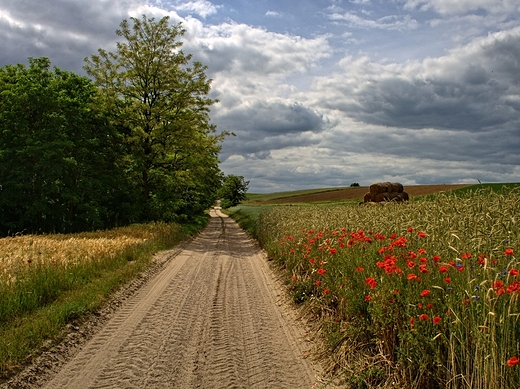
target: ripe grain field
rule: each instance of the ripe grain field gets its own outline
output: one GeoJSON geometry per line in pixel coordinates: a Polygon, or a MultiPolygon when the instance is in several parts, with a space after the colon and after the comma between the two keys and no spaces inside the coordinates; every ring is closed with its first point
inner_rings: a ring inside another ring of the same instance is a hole
{"type": "MultiPolygon", "coordinates": [[[[407,203],[390,203],[371,206],[294,204],[294,198],[285,198],[285,203],[293,206],[269,205],[254,224],[259,241],[286,277],[287,287],[296,303],[306,310],[316,323],[317,331],[326,338],[323,354],[330,357],[329,372],[335,383],[347,388],[445,388],[516,389],[520,380],[520,309],[520,262],[517,257],[520,247],[520,189],[518,184],[482,186],[415,199],[407,203]]],[[[242,214],[248,214],[245,206],[237,210],[242,214]]]]}

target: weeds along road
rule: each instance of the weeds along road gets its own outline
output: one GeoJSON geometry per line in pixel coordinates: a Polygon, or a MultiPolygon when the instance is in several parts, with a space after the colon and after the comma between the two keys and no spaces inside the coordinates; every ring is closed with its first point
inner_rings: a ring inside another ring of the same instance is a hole
{"type": "Polygon", "coordinates": [[[66,388],[208,388],[289,388],[293,389],[310,388],[315,381],[313,367],[303,358],[298,329],[289,312],[282,303],[280,292],[262,253],[235,222],[214,209],[210,223],[199,236],[168,260],[166,267],[124,304],[115,315],[44,387],[49,389],[66,388]]]}

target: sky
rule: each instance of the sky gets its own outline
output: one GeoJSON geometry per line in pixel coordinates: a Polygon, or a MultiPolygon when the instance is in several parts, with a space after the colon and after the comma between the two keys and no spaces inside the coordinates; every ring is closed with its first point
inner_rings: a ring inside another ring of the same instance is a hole
{"type": "Polygon", "coordinates": [[[108,0],[0,0],[0,66],[27,62],[28,57],[48,57],[54,66],[84,75],[84,58],[95,54],[99,48],[113,51],[118,38],[115,32],[122,20],[143,15],[159,19],[168,15],[172,24],[181,22],[185,30],[183,50],[208,67],[207,76],[213,80],[210,96],[220,101],[211,108],[211,119],[219,130],[235,133],[223,142],[220,156],[222,172],[245,177],[251,193],[268,193],[301,189],[350,186],[354,182],[363,186],[382,181],[396,181],[406,185],[491,182],[520,182],[520,2],[516,0],[108,0]]]}

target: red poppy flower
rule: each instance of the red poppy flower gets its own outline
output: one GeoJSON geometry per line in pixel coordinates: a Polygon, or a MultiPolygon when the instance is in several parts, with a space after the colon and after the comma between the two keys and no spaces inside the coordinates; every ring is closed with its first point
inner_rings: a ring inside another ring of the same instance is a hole
{"type": "Polygon", "coordinates": [[[429,320],[429,316],[426,314],[422,314],[419,316],[419,320],[423,321],[427,321],[429,320]]]}
{"type": "Polygon", "coordinates": [[[417,236],[420,238],[424,238],[428,236],[425,232],[419,231],[421,232],[418,232],[417,236]]]}
{"type": "Polygon", "coordinates": [[[320,286],[321,285],[321,281],[319,280],[318,280],[315,282],[316,286],[320,286]]]}
{"type": "Polygon", "coordinates": [[[448,277],[444,279],[445,283],[449,284],[450,282],[451,284],[451,278],[448,277]]]}
{"type": "Polygon", "coordinates": [[[370,289],[374,289],[377,285],[377,284],[374,278],[370,277],[368,278],[366,278],[365,283],[370,286],[370,289]]]}
{"type": "Polygon", "coordinates": [[[337,253],[337,249],[333,248],[332,248],[328,251],[331,252],[329,253],[333,255],[337,253]]]}
{"type": "Polygon", "coordinates": [[[520,290],[520,281],[513,281],[507,288],[507,292],[511,294],[511,293],[515,292],[519,292],[520,290]]]}
{"type": "Polygon", "coordinates": [[[433,256],[432,260],[436,263],[440,261],[441,257],[438,255],[434,256],[433,256]]]}
{"type": "Polygon", "coordinates": [[[321,275],[322,275],[326,273],[326,270],[322,268],[320,268],[316,271],[321,275]]]}
{"type": "Polygon", "coordinates": [[[431,293],[431,291],[429,290],[423,290],[422,292],[421,290],[420,296],[423,297],[429,296],[431,293]]]}
{"type": "Polygon", "coordinates": [[[409,280],[413,280],[417,278],[418,277],[414,274],[408,274],[407,279],[409,280]]]}
{"type": "Polygon", "coordinates": [[[423,248],[419,248],[417,251],[418,254],[425,254],[426,252],[427,251],[423,248]]]}
{"type": "Polygon", "coordinates": [[[367,302],[371,301],[372,299],[373,298],[369,295],[367,295],[366,297],[365,295],[364,301],[367,302]]]}
{"type": "Polygon", "coordinates": [[[515,269],[511,269],[509,272],[510,277],[511,276],[514,276],[515,277],[519,275],[519,270],[515,269]]]}
{"type": "Polygon", "coordinates": [[[410,326],[414,326],[415,322],[415,317],[411,317],[410,320],[410,326]]]}
{"type": "Polygon", "coordinates": [[[469,259],[473,256],[472,255],[471,253],[462,253],[461,256],[462,259],[465,260],[469,259]]]}
{"type": "Polygon", "coordinates": [[[324,294],[328,294],[329,290],[328,289],[324,289],[323,292],[324,294]]]}
{"type": "Polygon", "coordinates": [[[406,230],[410,233],[413,232],[413,228],[411,227],[410,227],[406,230]]]}
{"type": "Polygon", "coordinates": [[[442,273],[446,273],[448,272],[448,268],[445,266],[441,266],[440,265],[439,270],[442,273]]]}
{"type": "Polygon", "coordinates": [[[434,325],[438,325],[441,321],[442,320],[441,317],[437,316],[436,315],[433,319],[433,323],[434,325]]]}
{"type": "Polygon", "coordinates": [[[504,251],[504,255],[509,256],[515,255],[514,254],[514,252],[512,248],[509,248],[504,251]]]}
{"type": "Polygon", "coordinates": [[[356,272],[360,272],[364,271],[364,268],[362,267],[357,267],[356,270],[356,272]]]}
{"type": "Polygon", "coordinates": [[[494,281],[496,282],[492,282],[491,287],[497,289],[503,287],[504,285],[503,281],[494,281]]]}
{"type": "Polygon", "coordinates": [[[511,357],[507,362],[507,365],[511,367],[512,367],[516,365],[520,362],[519,358],[515,356],[511,357]]]}

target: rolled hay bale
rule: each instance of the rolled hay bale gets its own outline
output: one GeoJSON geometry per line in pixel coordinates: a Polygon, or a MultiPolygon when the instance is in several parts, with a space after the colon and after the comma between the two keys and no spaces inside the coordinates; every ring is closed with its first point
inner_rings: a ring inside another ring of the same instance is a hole
{"type": "Polygon", "coordinates": [[[390,200],[390,196],[388,192],[383,192],[385,193],[380,193],[375,196],[373,196],[373,201],[376,202],[383,202],[388,201],[390,200]]]}
{"type": "Polygon", "coordinates": [[[372,198],[374,198],[378,195],[382,193],[389,192],[391,184],[390,182],[381,182],[370,185],[369,189],[372,196],[372,198]]]}
{"type": "Polygon", "coordinates": [[[370,192],[366,192],[363,199],[363,203],[372,202],[373,200],[370,192]]]}
{"type": "Polygon", "coordinates": [[[395,183],[391,183],[391,190],[389,190],[389,192],[394,193],[402,193],[404,189],[402,184],[398,182],[393,182],[395,183]]]}
{"type": "Polygon", "coordinates": [[[371,185],[370,185],[369,189],[372,197],[373,199],[378,195],[384,193],[401,193],[405,190],[402,184],[398,182],[378,182],[380,183],[375,183],[371,185]]]}
{"type": "Polygon", "coordinates": [[[391,201],[400,202],[408,201],[409,197],[408,193],[404,192],[385,192],[379,194],[374,197],[372,201],[377,202],[387,202],[391,201]]]}

